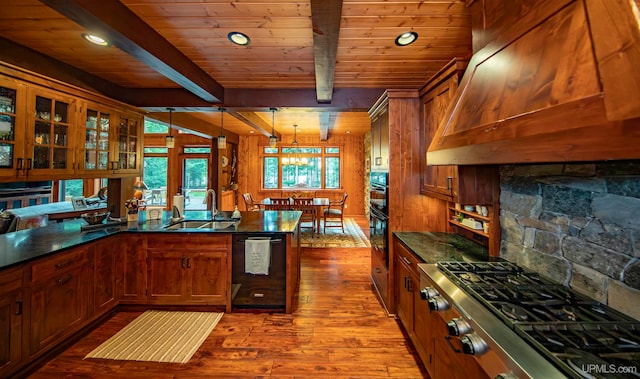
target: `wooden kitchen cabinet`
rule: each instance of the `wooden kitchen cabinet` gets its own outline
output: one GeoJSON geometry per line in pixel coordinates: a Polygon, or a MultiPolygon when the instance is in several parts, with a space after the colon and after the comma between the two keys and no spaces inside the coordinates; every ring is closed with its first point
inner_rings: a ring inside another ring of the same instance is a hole
{"type": "Polygon", "coordinates": [[[75,137],[77,133],[77,99],[73,97],[54,91],[33,87],[29,87],[27,98],[27,153],[26,169],[28,178],[48,178],[73,174],[75,169],[75,149],[76,144],[75,137]]]}
{"type": "Polygon", "coordinates": [[[143,126],[144,124],[142,115],[131,113],[120,113],[118,116],[116,136],[117,140],[115,152],[117,163],[114,168],[116,173],[131,174],[141,174],[142,170],[143,126]]]}
{"type": "Polygon", "coordinates": [[[426,158],[426,152],[439,126],[446,114],[447,109],[453,98],[468,61],[455,58],[450,62],[424,86],[420,92],[421,96],[421,116],[422,120],[421,131],[421,185],[420,190],[422,194],[450,201],[457,202],[458,190],[458,167],[449,165],[428,165],[426,158]]]}
{"type": "Polygon", "coordinates": [[[118,298],[121,304],[142,304],[146,303],[147,268],[147,246],[146,248],[147,237],[142,234],[127,234],[119,235],[118,239],[112,247],[120,252],[117,269],[117,282],[118,298]]]}
{"type": "Polygon", "coordinates": [[[30,277],[30,311],[28,353],[32,356],[47,348],[53,346],[81,328],[88,319],[91,283],[91,274],[89,258],[89,247],[85,245],[74,249],[68,252],[41,259],[31,264],[30,277]]]}
{"type": "Polygon", "coordinates": [[[474,357],[463,353],[460,337],[454,336],[449,336],[446,322],[456,317],[461,317],[454,308],[446,311],[431,312],[431,325],[434,337],[434,348],[435,356],[432,373],[434,378],[444,378],[465,379],[469,378],[482,379],[490,377],[480,366],[474,357]]]}
{"type": "Polygon", "coordinates": [[[18,81],[13,79],[0,77],[0,179],[12,180],[16,180],[22,177],[26,174],[25,166],[26,160],[25,141],[26,129],[25,131],[26,101],[26,87],[18,81]]]}
{"type": "Polygon", "coordinates": [[[114,135],[117,131],[114,127],[116,115],[116,111],[105,106],[91,102],[83,102],[80,108],[80,115],[81,125],[78,138],[78,159],[79,164],[78,171],[84,173],[94,173],[98,172],[109,173],[107,171],[116,167],[116,158],[115,147],[116,143],[114,135]]]}
{"type": "Polygon", "coordinates": [[[113,245],[109,243],[98,243],[92,245],[93,255],[93,294],[92,299],[93,305],[92,316],[94,317],[107,312],[117,305],[118,300],[117,285],[118,264],[121,259],[122,252],[118,249],[114,249],[113,245]]]}
{"type": "Polygon", "coordinates": [[[22,354],[22,332],[24,308],[23,281],[23,269],[20,267],[16,269],[10,269],[0,272],[0,377],[7,377],[9,373],[21,362],[22,354]]]}
{"type": "Polygon", "coordinates": [[[410,338],[416,350],[427,367],[432,360],[430,354],[432,354],[433,339],[428,317],[429,311],[427,302],[422,300],[420,296],[420,278],[417,265],[422,262],[402,243],[394,238],[395,268],[396,313],[410,338]]]}
{"type": "Polygon", "coordinates": [[[369,111],[371,120],[371,160],[370,165],[372,171],[389,171],[389,121],[388,98],[386,100],[377,104],[369,111]]]}
{"type": "Polygon", "coordinates": [[[148,240],[148,302],[155,304],[191,304],[228,306],[231,286],[230,279],[231,236],[227,234],[211,234],[198,233],[194,234],[183,234],[178,238],[171,234],[154,236],[152,240],[148,240]]]}

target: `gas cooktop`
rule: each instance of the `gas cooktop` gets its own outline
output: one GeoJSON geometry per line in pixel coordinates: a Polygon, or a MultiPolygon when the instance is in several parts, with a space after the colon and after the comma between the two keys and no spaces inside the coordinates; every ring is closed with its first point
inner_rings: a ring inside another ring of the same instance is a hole
{"type": "Polygon", "coordinates": [[[546,356],[570,376],[577,378],[640,378],[640,322],[609,307],[539,275],[509,262],[438,262],[437,267],[457,285],[475,298],[536,349],[546,356]]]}

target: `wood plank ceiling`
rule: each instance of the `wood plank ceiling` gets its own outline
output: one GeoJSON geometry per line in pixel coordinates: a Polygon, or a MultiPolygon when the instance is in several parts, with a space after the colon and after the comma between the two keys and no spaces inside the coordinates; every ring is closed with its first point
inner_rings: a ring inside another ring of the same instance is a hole
{"type": "Polygon", "coordinates": [[[470,18],[464,1],[352,0],[55,0],[13,0],[0,2],[0,60],[97,90],[109,96],[146,109],[156,118],[166,120],[166,107],[176,108],[173,119],[208,135],[217,135],[220,122],[219,106],[227,108],[224,128],[241,136],[254,132],[271,135],[272,115],[268,108],[276,106],[275,128],[278,134],[293,134],[293,124],[299,124],[298,133],[319,134],[324,140],[334,134],[350,133],[365,134],[369,127],[367,109],[384,90],[390,88],[418,89],[453,57],[468,57],[471,52],[470,18]],[[114,42],[111,47],[103,48],[91,45],[79,36],[86,31],[100,33],[114,42]],[[419,34],[418,40],[412,45],[401,47],[394,44],[395,37],[409,30],[419,34]],[[248,46],[234,46],[226,36],[233,31],[245,33],[251,40],[248,46]]]}

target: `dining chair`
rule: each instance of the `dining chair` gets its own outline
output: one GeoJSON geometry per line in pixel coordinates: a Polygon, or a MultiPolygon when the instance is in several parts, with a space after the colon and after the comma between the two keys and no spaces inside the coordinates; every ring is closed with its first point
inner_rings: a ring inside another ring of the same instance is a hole
{"type": "Polygon", "coordinates": [[[287,198],[276,198],[272,197],[271,199],[270,197],[270,204],[266,205],[265,206],[266,209],[273,210],[290,210],[291,208],[291,202],[290,198],[286,197],[287,198]]]}
{"type": "Polygon", "coordinates": [[[329,206],[323,211],[324,228],[325,233],[327,227],[340,227],[344,234],[344,226],[343,219],[344,207],[348,194],[344,193],[341,200],[333,201],[329,201],[329,206]]]}
{"type": "Polygon", "coordinates": [[[242,196],[245,203],[246,209],[248,211],[258,211],[261,209],[259,204],[257,204],[253,198],[251,193],[250,192],[248,193],[244,193],[242,196]]]}
{"type": "Polygon", "coordinates": [[[313,198],[311,197],[302,198],[298,197],[293,199],[293,209],[302,212],[300,220],[300,228],[311,228],[312,234],[312,238],[315,236],[317,216],[316,211],[317,208],[313,205],[313,198]],[[304,223],[309,223],[309,226],[304,225],[304,223]]]}

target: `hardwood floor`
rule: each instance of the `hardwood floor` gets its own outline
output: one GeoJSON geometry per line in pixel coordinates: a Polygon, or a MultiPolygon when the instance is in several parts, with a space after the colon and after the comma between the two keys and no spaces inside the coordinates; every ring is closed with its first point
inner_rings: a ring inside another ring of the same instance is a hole
{"type": "MultiPolygon", "coordinates": [[[[139,315],[139,312],[120,312],[29,377],[34,379],[69,378],[235,378],[371,378],[379,377],[424,378],[428,375],[397,321],[387,316],[372,290],[369,274],[370,261],[369,248],[316,249],[303,249],[300,289],[294,314],[264,313],[237,313],[225,314],[217,326],[188,363],[179,364],[91,359],[83,360],[84,356],[139,315]]],[[[367,235],[368,224],[363,217],[358,223],[367,235]]]]}

